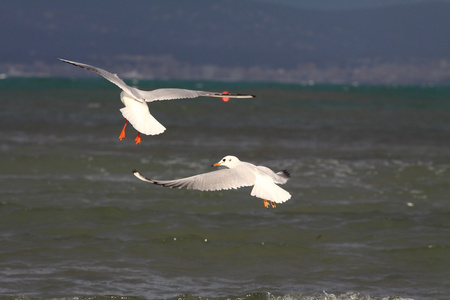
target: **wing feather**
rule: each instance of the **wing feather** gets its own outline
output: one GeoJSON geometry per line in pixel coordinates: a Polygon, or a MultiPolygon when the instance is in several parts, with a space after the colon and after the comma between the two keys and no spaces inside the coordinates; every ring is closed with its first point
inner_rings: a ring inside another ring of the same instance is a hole
{"type": "Polygon", "coordinates": [[[141,180],[163,186],[173,188],[182,188],[199,190],[204,191],[210,191],[234,189],[246,186],[250,186],[254,184],[256,179],[254,173],[249,171],[246,167],[242,168],[237,167],[232,169],[223,169],[179,179],[171,180],[156,180],[147,178],[141,174],[137,170],[133,170],[134,175],[141,180]]]}
{"type": "Polygon", "coordinates": [[[67,60],[65,59],[58,58],[60,61],[94,72],[102,76],[106,79],[112,83],[116,85],[128,94],[132,96],[136,100],[142,102],[144,101],[141,96],[140,93],[141,91],[135,88],[129,86],[121,79],[116,75],[118,74],[113,74],[103,69],[86,64],[81,63],[67,60]]]}
{"type": "Polygon", "coordinates": [[[117,74],[113,74],[103,69],[86,64],[58,58],[61,61],[99,74],[112,83],[116,85],[136,100],[140,102],[146,101],[149,102],[163,100],[168,100],[188,98],[194,98],[202,96],[213,97],[243,98],[251,98],[255,97],[254,95],[240,94],[233,94],[203,91],[172,88],[163,88],[150,91],[144,91],[128,86],[123,80],[119,78],[117,74]]]}
{"type": "Polygon", "coordinates": [[[258,169],[263,172],[267,175],[271,177],[274,182],[278,184],[284,184],[290,179],[290,175],[289,171],[285,170],[277,172],[278,173],[273,172],[270,168],[263,166],[257,166],[257,170],[258,169]]]}
{"type": "Polygon", "coordinates": [[[160,88],[162,89],[157,89],[150,91],[143,91],[139,90],[140,95],[148,102],[157,101],[178,99],[189,98],[194,98],[202,96],[209,97],[217,97],[240,98],[253,98],[253,95],[239,94],[227,94],[215,92],[211,92],[194,90],[183,89],[173,88],[160,88]]]}

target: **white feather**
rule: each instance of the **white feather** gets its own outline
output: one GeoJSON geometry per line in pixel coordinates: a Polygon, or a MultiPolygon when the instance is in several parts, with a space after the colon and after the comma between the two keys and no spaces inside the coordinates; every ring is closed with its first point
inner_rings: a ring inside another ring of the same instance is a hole
{"type": "Polygon", "coordinates": [[[125,106],[126,107],[121,108],[120,110],[124,118],[128,120],[135,129],[140,132],[147,135],[155,135],[160,134],[165,131],[166,128],[155,119],[150,113],[148,106],[146,102],[139,102],[130,97],[123,91],[121,94],[121,99],[125,106]]]}
{"type": "Polygon", "coordinates": [[[291,198],[290,193],[280,187],[273,182],[266,180],[257,180],[251,192],[251,196],[255,196],[256,197],[261,198],[272,201],[277,203],[281,203],[285,202],[291,198]]]}

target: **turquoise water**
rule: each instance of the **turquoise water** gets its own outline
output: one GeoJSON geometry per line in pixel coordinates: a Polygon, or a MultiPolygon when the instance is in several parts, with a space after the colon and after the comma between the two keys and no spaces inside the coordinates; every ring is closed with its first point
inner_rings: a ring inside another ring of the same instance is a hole
{"type": "Polygon", "coordinates": [[[450,143],[450,89],[433,87],[379,87],[313,86],[232,83],[149,81],[133,82],[141,88],[177,87],[256,94],[257,98],[225,102],[207,98],[150,103],[151,112],[168,130],[160,136],[143,136],[141,146],[134,145],[135,130],[129,126],[124,141],[117,138],[123,125],[118,88],[102,79],[11,79],[0,80],[1,105],[0,116],[0,241],[0,294],[6,298],[107,299],[200,299],[385,299],[389,297],[420,299],[447,299],[450,292],[450,143]],[[171,179],[212,171],[211,164],[228,154],[278,170],[289,169],[293,178],[283,187],[293,195],[292,199],[274,209],[265,209],[261,200],[250,196],[250,188],[215,192],[166,189],[139,181],[130,172],[135,168],[147,176],[158,179],[171,179]]]}

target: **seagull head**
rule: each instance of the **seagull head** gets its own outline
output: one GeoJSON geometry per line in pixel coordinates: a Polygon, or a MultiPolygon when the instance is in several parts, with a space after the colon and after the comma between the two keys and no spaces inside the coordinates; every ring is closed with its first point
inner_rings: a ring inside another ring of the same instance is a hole
{"type": "Polygon", "coordinates": [[[224,157],[221,160],[216,163],[215,163],[211,166],[222,166],[230,168],[232,168],[237,165],[240,161],[237,157],[229,155],[224,157]]]}

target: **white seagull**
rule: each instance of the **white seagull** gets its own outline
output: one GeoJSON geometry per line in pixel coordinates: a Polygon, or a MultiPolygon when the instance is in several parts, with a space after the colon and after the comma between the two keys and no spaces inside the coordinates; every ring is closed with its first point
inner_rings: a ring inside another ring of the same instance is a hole
{"type": "Polygon", "coordinates": [[[223,158],[212,166],[223,166],[228,168],[184,178],[172,180],[154,180],[145,177],[136,170],[132,171],[135,176],[141,180],[166,187],[193,189],[204,191],[210,191],[234,189],[246,186],[253,186],[250,196],[255,196],[263,199],[265,208],[269,208],[269,200],[272,207],[275,208],[277,203],[283,203],[291,198],[291,194],[277,185],[286,183],[290,177],[290,173],[286,170],[275,173],[270,169],[264,166],[256,166],[250,163],[241,161],[236,157],[228,155],[223,158]]]}
{"type": "Polygon", "coordinates": [[[194,90],[171,88],[165,88],[149,91],[145,91],[129,86],[115,74],[99,68],[85,64],[64,59],[58,58],[61,61],[67,63],[98,73],[106,79],[122,89],[120,96],[122,103],[126,106],[120,109],[124,118],[127,120],[118,138],[121,140],[125,137],[125,129],[128,122],[139,132],[135,140],[138,145],[141,141],[140,133],[148,135],[155,135],[163,133],[166,128],[153,117],[150,113],[148,106],[146,102],[187,98],[195,98],[200,96],[213,97],[220,97],[223,101],[227,101],[231,98],[253,98],[255,95],[237,94],[231,94],[225,91],[221,93],[194,90]]]}

